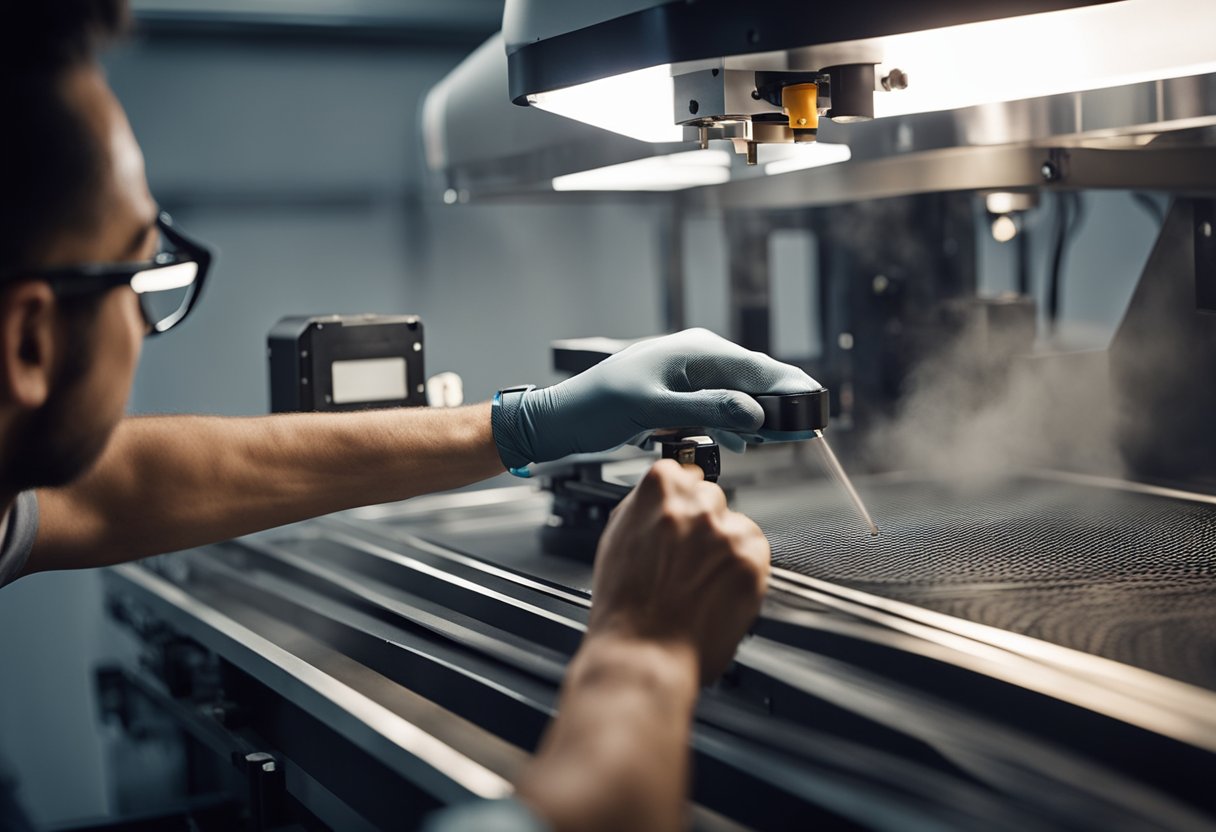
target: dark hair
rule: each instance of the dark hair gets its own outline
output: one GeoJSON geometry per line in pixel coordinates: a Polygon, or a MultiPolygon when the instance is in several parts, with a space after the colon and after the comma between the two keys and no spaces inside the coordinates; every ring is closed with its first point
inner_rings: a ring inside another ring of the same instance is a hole
{"type": "Polygon", "coordinates": [[[89,227],[95,221],[96,203],[91,197],[100,177],[101,153],[83,122],[64,99],[61,82],[69,70],[94,61],[97,50],[124,31],[128,21],[127,0],[19,0],[6,10],[6,21],[0,29],[0,110],[5,121],[4,149],[0,159],[0,276],[35,264],[55,235],[66,229],[89,227]]]}

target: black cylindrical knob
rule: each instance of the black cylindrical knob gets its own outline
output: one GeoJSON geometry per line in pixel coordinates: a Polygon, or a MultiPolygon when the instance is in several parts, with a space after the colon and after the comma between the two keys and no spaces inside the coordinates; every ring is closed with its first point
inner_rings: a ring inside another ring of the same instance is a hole
{"type": "Polygon", "coordinates": [[[874,119],[875,64],[847,64],[830,67],[823,70],[830,77],[830,96],[831,108],[827,116],[836,122],[846,123],[874,119]]]}
{"type": "Polygon", "coordinates": [[[829,422],[830,404],[829,392],[825,387],[818,390],[800,393],[786,394],[758,395],[754,397],[764,410],[765,419],[761,429],[782,432],[799,432],[824,429],[829,422]]]}

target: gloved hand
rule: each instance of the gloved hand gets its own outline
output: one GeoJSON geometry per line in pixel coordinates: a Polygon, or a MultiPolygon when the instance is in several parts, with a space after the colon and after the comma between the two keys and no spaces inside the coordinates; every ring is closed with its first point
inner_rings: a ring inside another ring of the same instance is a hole
{"type": "Polygon", "coordinates": [[[764,422],[763,408],[748,394],[795,393],[816,390],[821,386],[803,371],[732,343],[704,329],[694,329],[632,345],[582,373],[552,387],[505,394],[492,409],[493,434],[504,464],[510,469],[519,469],[530,463],[554,460],[575,453],[602,451],[644,439],[656,430],[679,428],[705,428],[722,446],[739,451],[745,447],[744,435],[754,434],[764,422]]]}

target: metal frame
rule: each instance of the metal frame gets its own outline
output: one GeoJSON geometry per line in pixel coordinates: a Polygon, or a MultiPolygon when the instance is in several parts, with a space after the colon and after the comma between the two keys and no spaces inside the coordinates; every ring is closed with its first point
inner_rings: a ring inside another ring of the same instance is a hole
{"type": "MultiPolygon", "coordinates": [[[[961,771],[991,779],[990,788],[1032,800],[1027,784],[1005,778],[995,760],[941,759],[942,750],[960,743],[979,753],[983,738],[1004,732],[1017,766],[1063,773],[1059,788],[1102,797],[1111,811],[1197,821],[1185,805],[1129,778],[1180,770],[1203,771],[1210,737],[1148,732],[1182,700],[1177,685],[1142,672],[1135,695],[1109,692],[1091,672],[1073,672],[1068,651],[1019,638],[1020,652],[949,630],[959,623],[942,616],[927,623],[838,587],[813,585],[778,572],[757,636],[743,646],[735,673],[702,700],[693,746],[698,774],[694,797],[715,811],[767,826],[760,818],[817,816],[824,822],[850,817],[883,828],[900,828],[884,811],[935,812],[935,800],[948,797],[956,811],[1000,813],[997,803],[967,789],[958,792],[961,771]],[[1020,715],[1020,728],[1000,727],[973,711],[973,701],[1003,702],[996,712],[1020,715]],[[1113,742],[1132,757],[1094,764],[1092,748],[1113,742]],[[943,723],[936,715],[942,707],[962,709],[943,723]],[[875,778],[857,793],[862,769],[875,778]],[[883,716],[898,701],[899,720],[883,716]],[[916,794],[895,796],[897,782],[916,794]]],[[[498,737],[530,749],[552,710],[565,658],[576,646],[589,601],[424,538],[347,514],[195,553],[170,556],[154,567],[120,566],[106,576],[113,596],[134,596],[165,621],[235,664],[265,688],[262,698],[281,699],[334,730],[333,741],[352,743],[443,802],[472,790],[458,783],[446,761],[455,758],[505,778],[498,737]],[[372,694],[383,683],[394,696],[426,697],[445,709],[409,726],[406,733],[443,752],[438,758],[392,743],[402,721],[372,694]],[[358,669],[344,681],[330,675],[339,664],[358,669]]],[[[469,501],[437,496],[430,504],[467,512],[469,501]]],[[[534,498],[512,489],[524,503],[534,498]]]]}
{"type": "Polygon", "coordinates": [[[1216,191],[1216,147],[1147,148],[1134,150],[1021,146],[998,146],[933,150],[906,156],[839,164],[760,179],[754,178],[681,192],[677,198],[690,210],[769,209],[826,206],[925,193],[985,190],[1129,189],[1166,190],[1180,194],[1202,194],[1216,191]]]}
{"type": "Polygon", "coordinates": [[[526,29],[527,24],[540,22],[546,3],[513,1],[504,16],[504,33],[507,44],[510,99],[523,105],[527,96],[656,65],[700,60],[744,53],[787,52],[811,46],[860,40],[993,19],[1102,4],[1112,0],[991,0],[982,4],[961,0],[939,0],[912,4],[887,0],[867,0],[846,5],[819,5],[810,16],[806,4],[797,0],[770,0],[764,3],[741,3],[730,0],[700,0],[696,3],[658,2],[648,8],[545,37],[526,29]]]}
{"type": "Polygon", "coordinates": [[[136,590],[140,600],[182,633],[219,654],[245,672],[274,687],[278,693],[344,734],[353,742],[410,781],[447,803],[474,797],[495,798],[512,792],[508,779],[457,750],[443,738],[427,732],[374,699],[317,668],[287,648],[248,628],[139,565],[120,565],[107,572],[107,581],[123,583],[123,590],[136,590]]]}

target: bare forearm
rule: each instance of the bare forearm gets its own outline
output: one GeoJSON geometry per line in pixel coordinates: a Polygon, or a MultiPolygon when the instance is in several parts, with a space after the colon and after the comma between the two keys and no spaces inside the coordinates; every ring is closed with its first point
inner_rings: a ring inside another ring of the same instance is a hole
{"type": "Polygon", "coordinates": [[[548,730],[535,760],[519,781],[518,796],[559,832],[611,830],[671,830],[683,827],[691,714],[697,694],[698,667],[693,647],[604,636],[590,636],[570,666],[563,692],[559,716],[548,730]]]}
{"type": "Polygon", "coordinates": [[[36,570],[98,565],[212,542],[342,509],[400,499],[468,484],[503,471],[491,433],[488,404],[453,410],[391,410],[344,414],[297,414],[250,418],[187,416],[130,418],[119,425],[106,451],[91,472],[68,488],[39,492],[42,520],[31,564],[36,570]]]}

